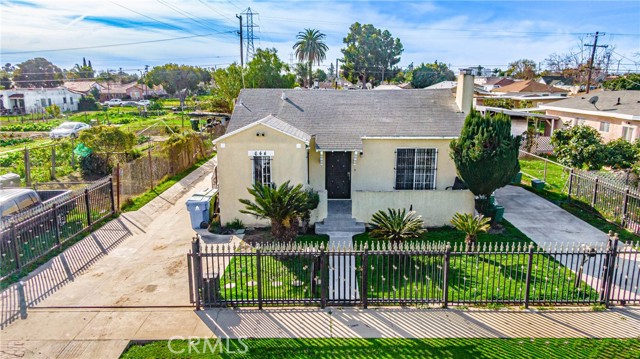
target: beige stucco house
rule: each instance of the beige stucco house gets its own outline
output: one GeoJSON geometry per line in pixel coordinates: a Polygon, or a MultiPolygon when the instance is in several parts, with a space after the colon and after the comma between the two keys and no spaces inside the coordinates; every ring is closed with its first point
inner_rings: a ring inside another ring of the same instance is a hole
{"type": "Polygon", "coordinates": [[[461,75],[461,81],[468,86],[458,86],[457,102],[450,90],[405,90],[355,91],[280,89],[246,89],[241,91],[225,135],[214,141],[218,152],[218,178],[221,222],[225,223],[239,217],[247,225],[257,226],[269,224],[239,212],[244,206],[237,200],[251,197],[246,190],[255,182],[280,184],[288,180],[293,184],[300,183],[319,192],[321,200],[319,207],[314,211],[312,220],[320,222],[326,218],[332,201],[351,201],[351,216],[359,222],[369,222],[372,214],[381,209],[394,208],[414,209],[422,216],[427,226],[446,225],[456,212],[472,212],[474,208],[474,196],[467,190],[446,189],[454,184],[456,173],[455,165],[450,157],[449,142],[459,135],[466,114],[460,109],[470,110],[473,93],[473,79],[471,75],[461,75]]]}
{"type": "Polygon", "coordinates": [[[549,115],[558,116],[562,121],[561,126],[587,125],[599,131],[606,142],[620,138],[632,141],[640,138],[640,91],[625,90],[627,91],[609,91],[595,92],[588,95],[582,95],[538,106],[549,115]],[[589,102],[590,99],[597,100],[593,103],[589,102]]]}

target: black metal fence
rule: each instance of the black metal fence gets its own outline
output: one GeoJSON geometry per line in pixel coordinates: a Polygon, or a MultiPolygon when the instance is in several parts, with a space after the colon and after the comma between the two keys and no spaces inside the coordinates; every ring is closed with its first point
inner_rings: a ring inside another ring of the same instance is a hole
{"type": "Polygon", "coordinates": [[[332,306],[359,305],[365,307],[372,305],[486,305],[491,303],[516,305],[609,304],[640,303],[640,258],[637,250],[629,244],[619,244],[617,236],[598,246],[542,247],[519,243],[484,244],[468,252],[464,245],[413,243],[394,248],[384,245],[353,247],[327,247],[323,245],[288,245],[274,244],[254,247],[244,244],[239,247],[221,246],[202,246],[196,239],[188,256],[190,299],[198,308],[225,306],[292,306],[305,305],[332,306]]]}
{"type": "Polygon", "coordinates": [[[588,205],[594,210],[598,211],[603,217],[608,218],[618,223],[623,227],[628,229],[636,234],[640,234],[640,191],[629,186],[623,187],[601,179],[597,176],[588,174],[583,172],[577,173],[572,170],[569,176],[568,195],[570,199],[580,201],[588,205]]]}
{"type": "Polygon", "coordinates": [[[0,268],[1,280],[21,270],[24,266],[32,263],[63,244],[83,231],[91,228],[93,224],[115,213],[114,197],[112,180],[110,177],[93,184],[82,190],[77,191],[47,205],[17,215],[6,221],[2,221],[0,229],[0,251],[1,255],[0,268]]]}

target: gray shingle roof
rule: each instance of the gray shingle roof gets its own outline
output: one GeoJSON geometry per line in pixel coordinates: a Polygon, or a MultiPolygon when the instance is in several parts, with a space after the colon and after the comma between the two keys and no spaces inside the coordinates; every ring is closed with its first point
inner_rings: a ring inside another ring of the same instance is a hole
{"type": "Polygon", "coordinates": [[[545,104],[541,107],[546,109],[559,108],[564,108],[589,111],[598,111],[604,116],[609,116],[617,114],[622,115],[640,116],[640,91],[635,90],[624,90],[622,91],[609,91],[593,92],[589,94],[584,94],[563,100],[558,101],[545,104]],[[594,107],[588,100],[594,96],[598,96],[598,100],[594,107]],[[618,102],[618,98],[620,98],[620,104],[616,105],[618,102]]]}
{"type": "Polygon", "coordinates": [[[316,143],[319,148],[325,150],[357,150],[362,148],[361,137],[458,137],[464,121],[464,114],[459,112],[450,90],[416,90],[404,91],[384,90],[376,91],[356,90],[349,91],[286,89],[243,89],[240,94],[232,115],[227,132],[232,132],[271,115],[306,134],[316,137],[316,143]],[[281,98],[283,91],[286,95],[286,101],[281,98]]]}

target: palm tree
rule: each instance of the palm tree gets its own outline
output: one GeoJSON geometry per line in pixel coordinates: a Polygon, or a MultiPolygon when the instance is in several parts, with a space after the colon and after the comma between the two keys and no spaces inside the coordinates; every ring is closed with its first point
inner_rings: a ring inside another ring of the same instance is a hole
{"type": "Polygon", "coordinates": [[[313,62],[319,64],[326,59],[326,52],[328,51],[328,47],[324,42],[326,35],[315,29],[305,29],[305,31],[300,31],[296,37],[298,40],[293,46],[293,48],[297,57],[300,62],[307,62],[309,65],[309,83],[311,83],[312,69],[313,62]]]}
{"type": "Polygon", "coordinates": [[[457,212],[450,221],[456,229],[465,232],[466,236],[465,235],[466,251],[472,251],[477,239],[477,235],[482,232],[486,232],[490,227],[491,218],[480,215],[474,216],[467,213],[462,214],[457,212]]]}
{"type": "Polygon", "coordinates": [[[415,211],[406,212],[406,209],[393,209],[389,208],[386,212],[381,210],[373,214],[370,225],[374,228],[371,232],[371,237],[374,238],[390,240],[392,244],[397,244],[405,239],[414,238],[425,232],[424,223],[421,217],[417,215],[415,211]]]}
{"type": "Polygon", "coordinates": [[[296,237],[301,219],[307,218],[309,212],[317,206],[318,202],[312,198],[311,192],[303,190],[302,185],[293,186],[287,181],[278,187],[267,184],[255,183],[252,187],[248,189],[249,193],[254,196],[255,202],[245,199],[238,200],[245,205],[245,209],[240,211],[241,213],[253,215],[258,218],[263,219],[270,219],[271,223],[271,232],[274,237],[286,241],[291,241],[296,237]]]}

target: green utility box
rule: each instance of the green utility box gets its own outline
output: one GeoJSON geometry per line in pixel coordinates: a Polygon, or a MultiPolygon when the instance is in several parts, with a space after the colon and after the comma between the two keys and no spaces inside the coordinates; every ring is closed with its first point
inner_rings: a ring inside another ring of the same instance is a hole
{"type": "Polygon", "coordinates": [[[511,183],[514,184],[521,184],[522,176],[522,172],[518,172],[513,178],[511,183]]]}
{"type": "Polygon", "coordinates": [[[200,126],[200,122],[199,119],[193,119],[193,117],[190,121],[192,130],[198,132],[200,131],[199,124],[200,126]]]}
{"type": "Polygon", "coordinates": [[[536,190],[543,190],[545,186],[545,182],[541,180],[537,179],[533,179],[531,182],[531,186],[536,190]]]}

